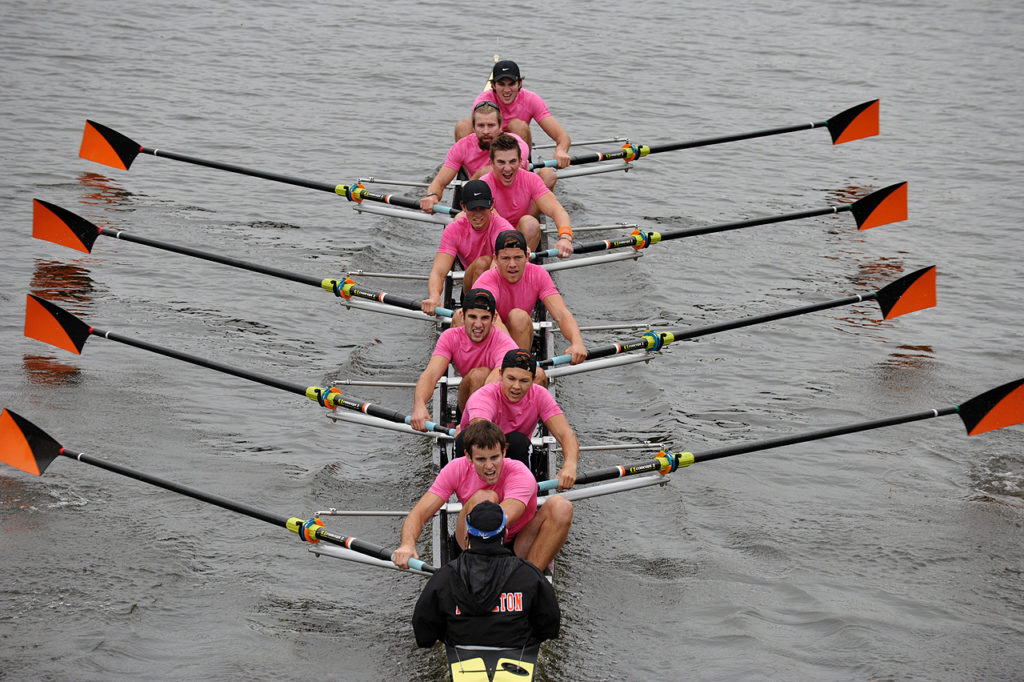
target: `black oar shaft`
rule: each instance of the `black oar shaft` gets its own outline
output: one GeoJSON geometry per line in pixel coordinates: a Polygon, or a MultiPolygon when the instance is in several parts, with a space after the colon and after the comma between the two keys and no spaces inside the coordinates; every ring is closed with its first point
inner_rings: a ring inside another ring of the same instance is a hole
{"type": "Polygon", "coordinates": [[[756,442],[718,448],[699,453],[693,453],[693,462],[707,461],[742,454],[832,437],[933,418],[957,413],[959,409],[955,406],[863,422],[756,442]]]}
{"type": "Polygon", "coordinates": [[[256,264],[225,256],[170,243],[139,236],[119,230],[113,230],[109,228],[98,228],[99,234],[124,241],[137,243],[230,266],[314,286],[321,289],[322,279],[267,266],[256,264]]]}
{"type": "Polygon", "coordinates": [[[196,356],[101,329],[96,327],[91,327],[90,334],[94,335],[193,364],[294,393],[305,396],[307,392],[307,386],[285,381],[266,375],[241,369],[233,366],[196,356]]]}
{"type": "Polygon", "coordinates": [[[757,131],[685,141],[660,145],[648,146],[650,154],[712,145],[787,133],[827,126],[828,121],[813,122],[790,126],[779,127],[757,131]]]}
{"type": "Polygon", "coordinates": [[[852,210],[852,204],[834,207],[830,207],[752,219],[670,231],[660,233],[660,241],[721,232],[755,226],[771,224],[834,214],[852,210]]]}
{"type": "Polygon", "coordinates": [[[164,150],[142,146],[140,152],[190,163],[203,166],[237,173],[303,187],[329,192],[336,193],[337,185],[304,179],[250,168],[242,166],[209,160],[164,150]]]}

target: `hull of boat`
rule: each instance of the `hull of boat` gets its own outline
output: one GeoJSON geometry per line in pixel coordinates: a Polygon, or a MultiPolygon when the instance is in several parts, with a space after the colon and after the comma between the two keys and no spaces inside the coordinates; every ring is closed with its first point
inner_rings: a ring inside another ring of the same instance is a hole
{"type": "Polygon", "coordinates": [[[539,652],[539,646],[512,649],[485,647],[446,646],[447,659],[453,682],[525,682],[533,680],[539,652]]]}

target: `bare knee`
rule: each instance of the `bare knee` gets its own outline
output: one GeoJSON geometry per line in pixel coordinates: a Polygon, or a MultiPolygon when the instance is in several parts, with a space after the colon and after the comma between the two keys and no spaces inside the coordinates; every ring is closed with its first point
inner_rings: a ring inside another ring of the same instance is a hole
{"type": "Polygon", "coordinates": [[[574,507],[571,501],[560,495],[555,495],[547,499],[544,504],[544,508],[547,512],[548,519],[560,525],[570,525],[573,518],[574,512],[574,507]]]}
{"type": "Polygon", "coordinates": [[[455,142],[473,132],[472,122],[470,118],[465,118],[457,122],[454,129],[454,134],[455,142]]]}
{"type": "MultiPolygon", "coordinates": [[[[528,146],[532,146],[532,137],[529,124],[521,119],[511,119],[507,122],[506,129],[508,132],[513,133],[521,138],[526,142],[528,146]]],[[[523,159],[524,165],[530,161],[527,159],[523,159]]]]}
{"type": "Polygon", "coordinates": [[[537,175],[541,178],[547,188],[552,191],[557,181],[557,175],[552,168],[543,168],[536,171],[537,175]]]}
{"type": "Polygon", "coordinates": [[[463,508],[468,513],[473,507],[482,502],[487,501],[498,503],[500,502],[498,495],[494,490],[485,490],[483,489],[476,492],[464,503],[463,508]]]}
{"type": "Polygon", "coordinates": [[[528,215],[521,217],[516,226],[516,229],[523,234],[526,240],[527,244],[531,251],[535,251],[539,244],[541,235],[539,221],[533,216],[528,215]]]}

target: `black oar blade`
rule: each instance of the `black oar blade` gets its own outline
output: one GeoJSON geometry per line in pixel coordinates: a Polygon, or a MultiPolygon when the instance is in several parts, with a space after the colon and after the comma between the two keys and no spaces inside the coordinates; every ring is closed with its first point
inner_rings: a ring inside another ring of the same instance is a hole
{"type": "Polygon", "coordinates": [[[83,218],[67,210],[46,201],[33,199],[33,237],[72,248],[87,253],[91,253],[91,249],[99,233],[99,228],[83,218]]]}
{"type": "Polygon", "coordinates": [[[970,436],[1018,424],[1024,423],[1024,379],[1018,379],[988,391],[971,399],[959,406],[958,412],[970,436]]]}
{"type": "Polygon", "coordinates": [[[868,137],[879,135],[879,100],[875,99],[850,108],[836,115],[828,120],[827,124],[834,145],[868,137]]]}
{"type": "Polygon", "coordinates": [[[936,291],[936,266],[929,266],[909,274],[891,283],[877,292],[877,300],[881,308],[883,319],[889,319],[927,308],[933,307],[937,304],[936,291]]]}
{"type": "Polygon", "coordinates": [[[27,298],[25,329],[25,336],[50,344],[77,354],[81,354],[81,350],[90,334],[90,326],[72,314],[50,302],[36,296],[29,294],[27,298]]]}
{"type": "Polygon", "coordinates": [[[905,220],[908,216],[907,199],[908,195],[907,182],[902,182],[878,190],[856,201],[851,207],[851,211],[855,218],[859,230],[865,230],[875,227],[905,220]]]}
{"type": "Polygon", "coordinates": [[[51,437],[28,420],[4,408],[0,415],[0,461],[33,475],[40,476],[54,459],[60,455],[61,445],[51,437]]]}
{"type": "Polygon", "coordinates": [[[140,145],[121,133],[88,119],[86,122],[79,154],[81,158],[116,168],[128,170],[141,149],[140,145]]]}

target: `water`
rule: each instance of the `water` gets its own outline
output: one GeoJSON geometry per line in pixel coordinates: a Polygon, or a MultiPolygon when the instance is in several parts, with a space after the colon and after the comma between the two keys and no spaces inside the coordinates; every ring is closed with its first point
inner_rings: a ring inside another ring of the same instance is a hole
{"type": "MultiPolygon", "coordinates": [[[[53,201],[97,223],[326,278],[353,269],[428,272],[438,228],[354,214],[342,198],[142,155],[128,174],[76,158],[85,117],[110,125],[146,145],[346,185],[361,176],[429,179],[496,52],[519,61],[527,80],[576,139],[621,135],[653,144],[823,119],[867,99],[882,98],[881,136],[832,148],[821,130],[654,156],[629,173],[565,181],[557,191],[577,225],[628,221],[663,230],[842,203],[894,182],[910,181],[910,221],[859,233],[848,214],[695,238],[651,248],[640,261],[562,273],[556,279],[581,325],[643,319],[667,328],[704,324],[871,291],[925,264],[939,267],[939,307],[884,323],[870,303],[676,344],[650,364],[561,380],[559,398],[584,444],[648,438],[690,451],[953,404],[1021,375],[1022,274],[1017,202],[1024,146],[1017,133],[1023,9],[1016,3],[636,3],[630,8],[571,3],[477,8],[400,1],[376,9],[285,4],[4,3],[0,8],[4,246],[2,257],[0,399],[68,446],[281,514],[305,516],[322,507],[407,509],[431,479],[426,446],[420,439],[332,423],[299,397],[93,338],[80,358],[22,336],[25,293],[41,294],[97,326],[301,383],[322,385],[336,378],[414,378],[429,356],[431,331],[419,323],[343,310],[310,288],[103,238],[89,256],[30,238],[32,197],[53,201]]],[[[954,416],[696,465],[674,475],[668,487],[581,502],[561,563],[562,639],[547,648],[545,679],[1020,679],[1024,647],[1024,463],[1021,427],[968,439],[954,416]]],[[[38,480],[9,468],[0,473],[0,679],[438,679],[442,656],[415,648],[408,620],[420,579],[311,556],[287,531],[64,459],[38,480]]],[[[336,531],[394,545],[397,521],[355,520],[332,524],[336,531]]],[[[350,396],[400,408],[412,402],[406,389],[352,389],[350,396]]],[[[586,454],[583,469],[633,460],[635,453],[586,454]]],[[[603,331],[586,336],[589,345],[623,338],[603,331]]],[[[396,293],[418,295],[417,285],[394,283],[396,293]]]]}

